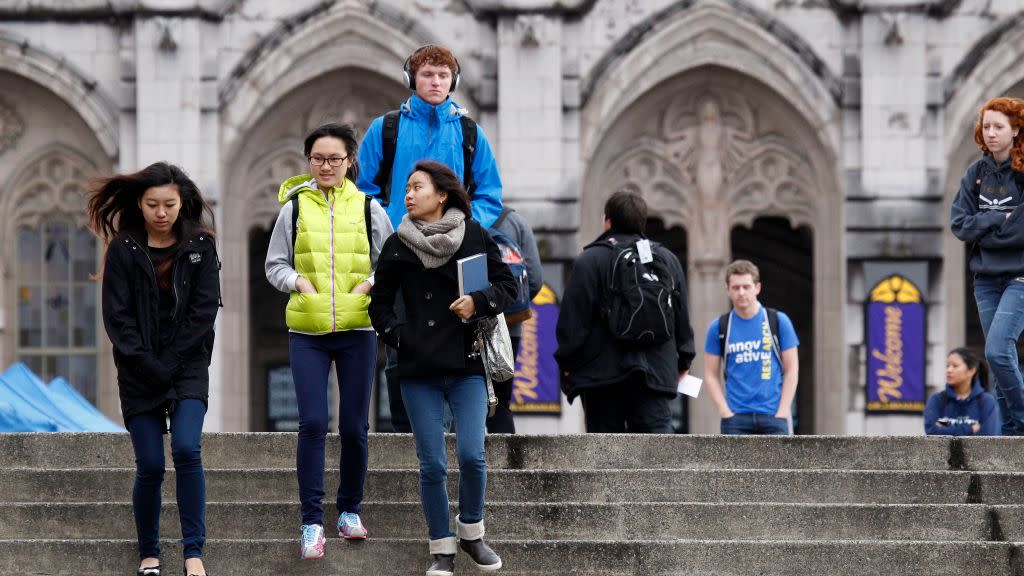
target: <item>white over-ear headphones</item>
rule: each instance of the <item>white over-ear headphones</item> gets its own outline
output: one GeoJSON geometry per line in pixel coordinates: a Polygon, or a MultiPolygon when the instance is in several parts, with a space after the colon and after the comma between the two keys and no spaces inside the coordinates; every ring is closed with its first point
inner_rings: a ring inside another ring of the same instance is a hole
{"type": "MultiPolygon", "coordinates": [[[[405,61],[403,67],[403,73],[406,83],[410,90],[415,91],[416,87],[415,80],[415,76],[410,69],[410,64],[412,57],[426,48],[434,46],[433,44],[427,44],[414,51],[405,61]]],[[[457,89],[459,83],[461,72],[461,66],[455,58],[456,66],[449,92],[452,93],[457,89]]]]}

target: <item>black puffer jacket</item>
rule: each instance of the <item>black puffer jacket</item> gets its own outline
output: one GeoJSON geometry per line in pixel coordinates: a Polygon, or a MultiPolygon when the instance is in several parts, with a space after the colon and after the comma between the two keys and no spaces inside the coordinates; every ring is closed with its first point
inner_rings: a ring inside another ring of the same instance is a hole
{"type": "Polygon", "coordinates": [[[197,399],[207,402],[209,383],[208,371],[214,340],[214,324],[220,305],[220,263],[213,238],[205,233],[185,241],[173,265],[173,286],[175,305],[171,326],[161,326],[159,310],[160,294],[154,267],[147,250],[145,239],[124,232],[112,241],[107,251],[103,272],[102,301],[104,326],[113,345],[123,419],[157,408],[167,400],[197,399]],[[173,331],[168,337],[160,338],[165,331],[173,331]]]}
{"type": "Polygon", "coordinates": [[[488,233],[474,220],[467,220],[463,243],[447,263],[438,268],[426,269],[412,250],[395,233],[385,242],[377,265],[369,312],[373,325],[384,341],[398,350],[398,367],[400,375],[406,377],[483,374],[483,366],[479,358],[469,358],[475,338],[474,323],[464,323],[448,308],[459,296],[457,259],[486,252],[490,288],[472,294],[478,316],[495,316],[516,300],[517,290],[509,268],[501,259],[497,245],[488,233]],[[394,303],[399,289],[403,293],[407,322],[399,322],[394,312],[394,303]]]}
{"type": "Polygon", "coordinates": [[[656,245],[651,248],[662,252],[671,266],[677,288],[674,338],[657,345],[641,348],[630,348],[614,338],[602,314],[602,308],[608,300],[610,266],[614,255],[605,243],[633,244],[640,236],[618,233],[610,229],[589,245],[577,259],[562,299],[556,331],[558,346],[555,356],[561,372],[561,387],[570,402],[581,392],[622,382],[631,376],[641,376],[647,388],[668,394],[676,394],[678,374],[689,369],[695,354],[693,334],[688,313],[685,277],[678,259],[664,247],[656,245]]]}

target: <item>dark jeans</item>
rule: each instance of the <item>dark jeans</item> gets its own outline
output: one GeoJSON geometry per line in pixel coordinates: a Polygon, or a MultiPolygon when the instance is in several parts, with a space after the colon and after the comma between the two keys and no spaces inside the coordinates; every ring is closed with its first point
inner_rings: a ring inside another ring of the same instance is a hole
{"type": "Polygon", "coordinates": [[[778,418],[771,414],[734,414],[731,418],[721,419],[720,432],[725,435],[789,435],[789,423],[787,419],[778,418]]]}
{"type": "Polygon", "coordinates": [[[670,434],[674,432],[671,425],[671,413],[670,402],[675,395],[652,390],[645,385],[640,378],[633,377],[619,383],[587,390],[580,394],[585,414],[586,432],[591,433],[647,433],[670,434]]]}
{"type": "Polygon", "coordinates": [[[1024,435],[1024,382],[1018,362],[1016,343],[1024,327],[1024,283],[1016,280],[1014,276],[992,276],[976,275],[974,279],[974,292],[985,340],[985,353],[995,384],[992,388],[1002,417],[1002,435],[1024,435]]]}
{"type": "MultiPolygon", "coordinates": [[[[515,428],[513,415],[510,409],[511,396],[514,382],[514,378],[508,381],[492,383],[498,402],[494,415],[486,420],[487,433],[502,433],[515,434],[515,428]]],[[[521,337],[511,337],[512,350],[518,355],[521,337]]]]}
{"type": "Polygon", "coordinates": [[[321,335],[290,334],[290,359],[299,411],[299,426],[296,462],[303,524],[323,524],[322,498],[324,493],[325,441],[329,426],[328,399],[328,381],[330,365],[334,361],[339,387],[339,429],[341,440],[340,471],[341,477],[336,500],[338,512],[360,513],[368,460],[368,418],[373,375],[376,359],[376,334],[369,330],[354,330],[321,335]]]}
{"type": "MultiPolygon", "coordinates": [[[[205,541],[205,478],[201,457],[201,434],[207,406],[202,400],[187,399],[178,402],[170,420],[171,449],[175,470],[177,503],[182,533],[183,557],[187,558],[201,558],[205,541]]],[[[163,437],[165,422],[164,412],[160,410],[132,416],[126,423],[131,439],[136,461],[136,473],[132,496],[133,509],[137,533],[140,558],[160,558],[159,530],[162,489],[165,467],[163,437]]]]}

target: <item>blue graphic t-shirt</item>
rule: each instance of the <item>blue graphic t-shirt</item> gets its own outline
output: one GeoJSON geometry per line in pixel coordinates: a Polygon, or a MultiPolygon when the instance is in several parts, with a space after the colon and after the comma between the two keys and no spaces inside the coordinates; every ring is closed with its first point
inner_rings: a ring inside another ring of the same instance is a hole
{"type": "MultiPolygon", "coordinates": [[[[727,335],[726,376],[725,388],[727,404],[733,412],[739,414],[776,414],[781,396],[783,377],[781,361],[772,350],[770,330],[766,311],[763,305],[757,314],[745,320],[732,311],[730,328],[727,335]]],[[[788,350],[799,345],[792,323],[786,314],[780,311],[778,315],[780,352],[788,350]]],[[[719,322],[717,317],[709,326],[705,342],[705,353],[723,356],[718,338],[719,322]]]]}

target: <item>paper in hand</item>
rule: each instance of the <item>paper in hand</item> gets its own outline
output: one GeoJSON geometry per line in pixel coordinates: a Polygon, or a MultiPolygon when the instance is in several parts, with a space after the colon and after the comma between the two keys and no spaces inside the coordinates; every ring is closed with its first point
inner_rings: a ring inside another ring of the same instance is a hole
{"type": "Polygon", "coordinates": [[[679,380],[678,383],[677,391],[682,394],[689,396],[693,398],[697,398],[703,382],[703,380],[688,374],[679,380]]]}

